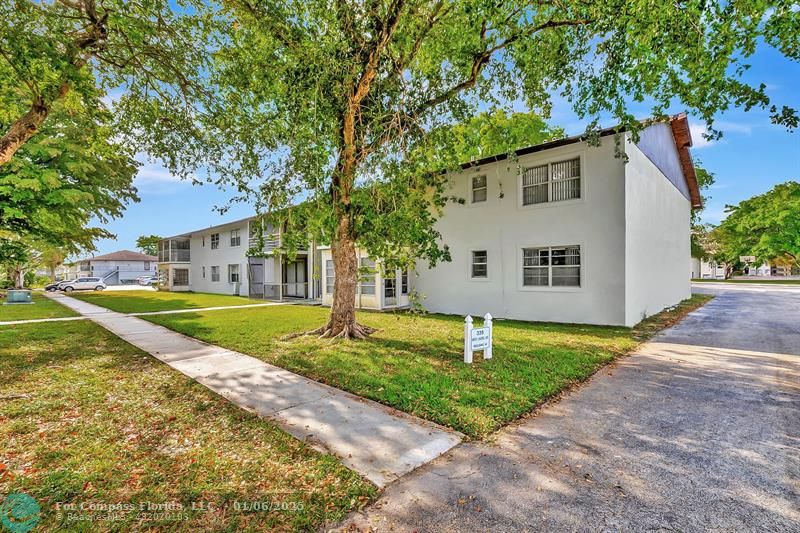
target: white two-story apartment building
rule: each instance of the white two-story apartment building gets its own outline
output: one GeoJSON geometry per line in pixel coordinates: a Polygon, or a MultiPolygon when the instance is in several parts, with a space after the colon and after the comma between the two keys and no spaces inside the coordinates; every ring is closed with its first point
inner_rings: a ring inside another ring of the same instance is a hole
{"type": "Polygon", "coordinates": [[[314,299],[319,297],[319,283],[314,284],[313,279],[319,279],[319,255],[314,244],[298,250],[294,259],[290,261],[284,256],[274,253],[281,243],[281,229],[267,225],[260,233],[257,225],[263,223],[259,217],[249,217],[243,219],[166,238],[160,241],[158,253],[160,276],[168,290],[233,294],[258,298],[281,299],[314,299]],[[314,274],[315,264],[317,269],[316,278],[314,274]]]}
{"type": "Polygon", "coordinates": [[[596,147],[573,137],[518,151],[515,158],[500,156],[476,162],[448,178],[452,194],[465,198],[466,204],[449,204],[436,227],[450,248],[453,261],[419,272],[415,288],[425,296],[424,307],[434,312],[482,315],[526,320],[631,325],[690,296],[690,282],[684,269],[690,257],[690,211],[701,202],[688,150],[691,143],[686,116],[678,116],[669,123],[657,123],[645,129],[635,144],[625,132],[618,147],[627,157],[617,157],[613,131],[605,131],[596,147]]]}
{"type": "MultiPolygon", "coordinates": [[[[412,292],[429,312],[482,315],[489,311],[494,317],[525,320],[620,325],[630,326],[690,296],[690,282],[685,269],[690,257],[690,212],[701,202],[690,154],[691,139],[686,115],[679,115],[666,122],[652,124],[641,132],[635,143],[629,133],[604,130],[598,146],[591,146],[580,137],[572,137],[465,164],[460,171],[448,175],[449,194],[466,200],[448,204],[436,226],[453,259],[430,269],[421,263],[414,271],[362,276],[355,303],[363,308],[386,309],[408,306],[412,292]]],[[[323,304],[330,304],[335,274],[329,248],[312,245],[291,264],[280,258],[247,258],[234,232],[244,238],[253,218],[164,240],[163,269],[170,269],[170,288],[232,293],[262,297],[319,298],[323,304]]],[[[360,252],[360,266],[370,267],[381,260],[360,252]]],[[[280,239],[280,231],[269,231],[280,239]]]]}

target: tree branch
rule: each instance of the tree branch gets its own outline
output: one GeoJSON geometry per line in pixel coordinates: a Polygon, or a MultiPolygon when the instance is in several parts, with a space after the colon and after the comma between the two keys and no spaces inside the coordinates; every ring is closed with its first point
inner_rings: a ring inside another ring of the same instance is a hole
{"type": "MultiPolygon", "coordinates": [[[[545,29],[568,26],[578,26],[590,24],[591,20],[587,19],[579,19],[575,20],[551,20],[522,30],[494,46],[485,50],[474,57],[469,77],[432,98],[421,104],[411,113],[412,116],[421,114],[429,109],[447,101],[459,93],[472,87],[476,84],[481,71],[495,53],[508,47],[522,37],[529,36],[545,29]]],[[[482,35],[485,35],[485,27],[482,27],[482,35]]]]}
{"type": "Polygon", "coordinates": [[[34,82],[26,77],[19,69],[17,65],[12,61],[5,50],[0,49],[0,54],[17,74],[19,78],[29,89],[33,95],[34,98],[38,98],[40,96],[40,92],[38,88],[34,82]]]}

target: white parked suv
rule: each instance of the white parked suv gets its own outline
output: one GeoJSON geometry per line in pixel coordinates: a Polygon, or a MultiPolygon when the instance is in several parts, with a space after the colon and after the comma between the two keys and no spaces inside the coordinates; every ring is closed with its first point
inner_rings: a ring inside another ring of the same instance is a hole
{"type": "Polygon", "coordinates": [[[71,292],[74,290],[91,290],[100,291],[106,288],[105,282],[100,277],[87,277],[83,278],[79,278],[70,282],[64,283],[59,286],[59,289],[67,292],[71,292]]]}

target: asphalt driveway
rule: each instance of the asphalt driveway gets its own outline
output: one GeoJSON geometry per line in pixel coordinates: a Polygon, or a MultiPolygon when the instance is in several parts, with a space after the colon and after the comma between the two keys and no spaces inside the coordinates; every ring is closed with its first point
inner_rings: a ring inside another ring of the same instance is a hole
{"type": "Polygon", "coordinates": [[[800,531],[800,290],[728,290],[714,287],[717,298],[631,356],[601,371],[592,381],[528,419],[499,433],[493,443],[466,443],[393,484],[376,503],[340,526],[393,531],[700,530],[800,531]]]}

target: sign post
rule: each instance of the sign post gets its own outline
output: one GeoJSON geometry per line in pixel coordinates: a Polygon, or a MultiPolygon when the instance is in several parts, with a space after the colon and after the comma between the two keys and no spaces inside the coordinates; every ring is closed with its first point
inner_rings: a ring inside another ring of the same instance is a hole
{"type": "Polygon", "coordinates": [[[492,318],[491,314],[487,312],[484,316],[484,328],[488,330],[488,343],[484,351],[484,359],[487,360],[492,358],[493,329],[492,322],[492,318]]]}
{"type": "Polygon", "coordinates": [[[473,361],[473,352],[477,350],[482,350],[484,359],[492,359],[492,317],[488,312],[484,317],[484,323],[482,327],[477,328],[473,327],[473,319],[469,314],[465,319],[464,354],[464,362],[470,365],[473,361]]]}
{"type": "Polygon", "coordinates": [[[472,337],[473,325],[473,320],[471,316],[467,315],[465,319],[465,327],[464,360],[465,364],[470,364],[473,362],[472,337]]]}

